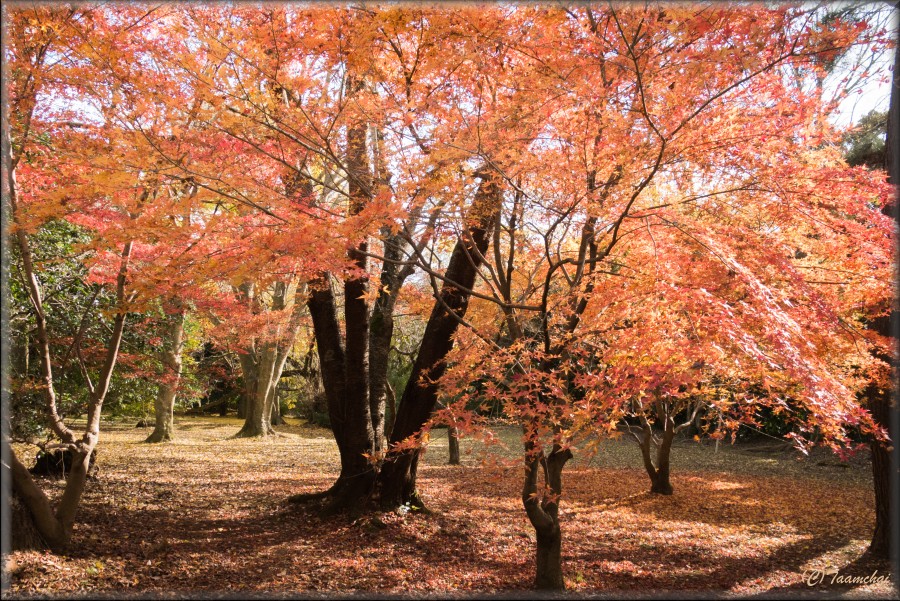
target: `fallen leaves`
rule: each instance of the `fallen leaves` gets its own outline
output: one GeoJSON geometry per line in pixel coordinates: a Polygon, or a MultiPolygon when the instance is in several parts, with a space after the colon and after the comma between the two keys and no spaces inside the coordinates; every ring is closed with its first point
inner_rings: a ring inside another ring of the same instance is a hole
{"type": "MultiPolygon", "coordinates": [[[[521,508],[520,471],[478,467],[479,453],[463,454],[464,467],[446,467],[446,437],[438,430],[419,473],[419,486],[432,513],[380,514],[326,518],[281,504],[288,495],[325,489],[338,474],[336,446],[324,430],[307,426],[282,426],[279,435],[266,441],[227,438],[241,426],[235,419],[194,418],[178,422],[178,439],[172,444],[144,445],[129,424],[105,424],[100,479],[89,485],[75,532],[76,546],[67,555],[19,551],[9,557],[10,598],[90,594],[116,595],[226,594],[375,591],[389,595],[530,590],[534,567],[534,534],[521,508]]],[[[739,447],[723,447],[718,453],[691,442],[676,446],[673,457],[674,497],[652,496],[634,444],[626,440],[604,442],[598,455],[588,462],[583,459],[563,472],[562,518],[564,571],[570,591],[611,595],[655,591],[708,591],[736,596],[798,587],[804,570],[817,565],[848,566],[864,552],[873,522],[871,487],[864,462],[838,469],[815,465],[816,458],[797,463],[788,453],[764,457],[775,462],[759,464],[759,453],[746,453],[739,447]]],[[[859,588],[867,595],[890,596],[890,588],[883,584],[859,588]]],[[[462,450],[475,448],[466,438],[462,450]]]]}

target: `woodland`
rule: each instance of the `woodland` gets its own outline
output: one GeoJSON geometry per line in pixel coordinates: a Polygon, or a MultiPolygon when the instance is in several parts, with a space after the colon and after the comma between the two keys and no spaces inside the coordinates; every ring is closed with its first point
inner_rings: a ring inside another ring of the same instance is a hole
{"type": "Polygon", "coordinates": [[[11,4],[4,6],[3,223],[3,597],[301,596],[370,593],[422,597],[563,594],[637,598],[680,593],[733,597],[793,595],[895,599],[897,546],[896,265],[899,102],[897,12],[885,4],[580,3],[576,4],[11,4]],[[843,122],[843,107],[874,85],[889,91],[889,105],[843,122]]]}

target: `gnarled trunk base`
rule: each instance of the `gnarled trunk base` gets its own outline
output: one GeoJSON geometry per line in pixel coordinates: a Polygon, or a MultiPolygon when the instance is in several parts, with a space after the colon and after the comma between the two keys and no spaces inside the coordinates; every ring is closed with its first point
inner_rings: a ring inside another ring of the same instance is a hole
{"type": "Polygon", "coordinates": [[[292,504],[309,505],[315,504],[320,506],[320,514],[325,515],[331,515],[342,512],[357,513],[364,511],[372,497],[376,475],[374,469],[349,475],[341,474],[332,486],[328,490],[311,493],[302,493],[288,497],[287,502],[292,504]]]}
{"type": "Polygon", "coordinates": [[[149,436],[145,439],[144,443],[152,443],[169,442],[173,440],[174,438],[171,430],[167,429],[160,429],[158,428],[153,430],[149,436]]]}

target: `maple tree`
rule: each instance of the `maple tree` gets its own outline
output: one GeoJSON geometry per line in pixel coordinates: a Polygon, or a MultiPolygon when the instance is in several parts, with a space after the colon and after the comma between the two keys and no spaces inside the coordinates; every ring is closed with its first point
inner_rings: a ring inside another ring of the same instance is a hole
{"type": "MultiPolygon", "coordinates": [[[[835,448],[848,443],[848,427],[876,431],[868,414],[850,399],[850,365],[872,365],[851,337],[843,336],[835,305],[791,264],[799,239],[833,246],[829,258],[838,263],[835,245],[846,251],[844,268],[861,263],[883,275],[865,290],[870,299],[892,297],[890,224],[867,204],[884,201],[886,190],[875,175],[843,171],[832,147],[795,155],[806,139],[820,143],[831,135],[818,115],[815,96],[792,98],[790,108],[765,100],[783,98],[790,89],[779,66],[809,59],[851,42],[859,28],[837,26],[828,33],[793,28],[810,15],[804,10],[761,11],[596,10],[542,13],[545,19],[572,19],[565,24],[580,35],[554,37],[553,47],[580,44],[557,55],[565,62],[588,52],[586,42],[604,68],[583,71],[565,82],[584,81],[587,89],[605,93],[577,96],[580,110],[556,111],[546,127],[546,138],[557,143],[528,149],[540,157],[532,165],[526,152],[504,174],[522,193],[521,208],[511,207],[506,230],[512,241],[505,248],[498,242],[482,277],[503,317],[479,339],[497,338],[502,327],[510,344],[501,350],[496,343],[482,346],[476,359],[459,356],[459,372],[447,386],[505,401],[505,413],[523,422],[527,467],[522,501],[538,533],[538,587],[560,588],[558,507],[562,472],[576,433],[583,429],[610,430],[623,412],[621,399],[684,397],[697,382],[690,369],[697,363],[765,385],[765,396],[737,392],[716,403],[731,431],[765,405],[788,411],[802,422],[794,436],[798,446],[806,444],[802,432],[815,432],[835,448]],[[705,65],[716,64],[714,81],[688,73],[698,48],[704,48],[705,65]],[[724,31],[748,35],[716,52],[707,47],[724,31]],[[470,391],[473,371],[494,384],[479,392],[470,391]],[[529,250],[537,265],[516,273],[529,250]],[[535,483],[541,468],[548,488],[542,494],[535,483]],[[553,216],[541,222],[549,206],[553,216]]],[[[565,28],[557,25],[541,27],[542,37],[565,28]]],[[[659,416],[672,433],[672,414],[659,416]]],[[[541,62],[551,70],[554,63],[543,54],[541,62]]],[[[521,55],[536,56],[530,47],[521,55]]]]}
{"type": "MultiPolygon", "coordinates": [[[[316,9],[315,20],[293,10],[227,10],[228,18],[243,27],[226,31],[217,25],[221,11],[214,9],[184,14],[184,32],[206,50],[180,59],[176,66],[183,72],[211,74],[196,116],[221,139],[248,152],[282,182],[280,187],[216,167],[214,178],[203,164],[189,167],[189,176],[214,190],[265,187],[266,191],[332,228],[329,244],[334,253],[342,241],[347,241],[344,261],[327,261],[320,243],[309,255],[318,259],[318,271],[309,278],[310,294],[308,304],[313,322],[331,423],[341,450],[342,476],[328,494],[338,506],[363,503],[372,491],[376,470],[366,456],[377,459],[383,448],[387,361],[392,332],[393,308],[404,281],[412,272],[411,262],[402,261],[402,252],[421,245],[410,237],[423,222],[425,240],[448,201],[428,197],[447,183],[445,176],[454,164],[468,159],[467,152],[436,159],[433,168],[422,160],[432,153],[409,120],[411,107],[390,89],[383,95],[372,93],[379,85],[401,90],[409,100],[418,64],[406,65],[402,38],[426,33],[424,19],[407,21],[399,9],[371,15],[366,11],[316,9]],[[390,160],[404,160],[403,154],[388,155],[388,149],[404,147],[410,135],[389,137],[390,127],[404,123],[413,133],[421,156],[408,158],[401,177],[390,170],[390,160]],[[381,243],[380,289],[369,291],[366,235],[377,233],[381,243]],[[372,64],[371,47],[382,49],[372,70],[409,69],[403,81],[375,78],[362,67],[372,64]],[[339,324],[332,279],[343,279],[344,325],[339,324]],[[251,92],[241,83],[247,72],[261,85],[251,92]],[[332,21],[340,33],[315,27],[321,21],[332,21]],[[396,44],[384,28],[398,28],[396,44]],[[316,111],[308,111],[310,98],[317,98],[316,111]],[[273,23],[280,24],[274,37],[273,23]],[[373,319],[367,316],[372,303],[373,319]]],[[[423,349],[448,344],[456,323],[449,321],[423,341],[423,349]]],[[[414,431],[426,421],[433,402],[433,392],[410,423],[414,431]]],[[[455,14],[447,26],[466,27],[455,14]]],[[[382,478],[382,490],[388,487],[390,468],[382,478]]],[[[429,31],[425,48],[440,31],[429,31]]],[[[400,402],[398,417],[412,404],[400,402]]],[[[407,476],[409,469],[397,471],[396,480],[407,476]]],[[[436,55],[426,58],[435,67],[440,61],[436,55]]],[[[293,247],[294,257],[303,256],[303,249],[293,247]]],[[[422,368],[440,358],[438,351],[422,368]]]]}
{"type": "Polygon", "coordinates": [[[34,148],[34,140],[40,132],[40,115],[36,113],[37,97],[43,85],[55,75],[53,56],[66,51],[59,41],[59,34],[68,24],[84,16],[75,8],[38,8],[31,11],[16,12],[10,25],[15,51],[8,55],[13,79],[10,91],[10,116],[3,129],[4,147],[4,196],[9,204],[10,220],[21,260],[21,270],[32,306],[41,366],[41,390],[50,427],[73,458],[63,495],[55,509],[13,452],[4,432],[4,470],[11,479],[14,493],[25,507],[16,519],[34,524],[36,536],[23,544],[46,544],[54,548],[63,548],[70,539],[75,516],[85,487],[90,458],[98,441],[102,407],[117,360],[126,317],[126,305],[131,295],[126,289],[133,243],[126,231],[119,231],[120,244],[115,234],[117,229],[126,230],[146,196],[127,188],[88,186],[76,187],[80,176],[68,166],[57,164],[57,174],[47,173],[37,158],[46,152],[34,148]],[[109,250],[99,253],[90,275],[97,281],[114,285],[116,305],[104,357],[95,382],[86,374],[88,405],[85,431],[79,438],[58,413],[49,335],[46,326],[43,292],[33,262],[28,233],[47,216],[43,197],[52,175],[67,175],[75,186],[64,191],[66,200],[83,203],[82,211],[98,205],[105,218],[106,231],[99,232],[109,250]],[[107,193],[123,204],[113,208],[103,202],[107,193]],[[17,177],[20,173],[26,182],[20,185],[17,177]]]}

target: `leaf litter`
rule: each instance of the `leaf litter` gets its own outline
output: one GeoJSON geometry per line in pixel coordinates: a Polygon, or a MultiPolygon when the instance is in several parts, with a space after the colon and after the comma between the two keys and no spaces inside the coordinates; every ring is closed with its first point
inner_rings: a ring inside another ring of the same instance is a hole
{"type": "MultiPolygon", "coordinates": [[[[15,552],[6,559],[10,598],[77,596],[158,596],[244,593],[279,594],[374,592],[418,596],[530,591],[534,567],[534,534],[521,507],[521,470],[485,463],[479,445],[463,438],[463,466],[448,466],[446,437],[437,430],[419,471],[419,486],[430,511],[327,517],[283,503],[289,495],[324,490],[338,474],[337,448],[328,430],[293,421],[267,440],[229,439],[242,423],[234,418],[187,418],[179,420],[176,442],[156,445],[141,444],[142,431],[122,422],[104,424],[99,477],[88,484],[69,553],[15,552]]],[[[829,589],[827,582],[812,590],[803,580],[808,570],[836,568],[846,575],[888,574],[890,567],[863,559],[874,522],[871,476],[866,460],[843,463],[817,457],[798,459],[791,453],[754,449],[752,445],[712,447],[680,440],[673,449],[673,497],[651,495],[636,446],[622,439],[604,441],[597,456],[579,459],[563,472],[563,567],[569,592],[632,596],[683,591],[731,596],[817,593],[891,599],[896,593],[889,583],[829,589]]],[[[517,433],[511,429],[502,432],[514,457],[517,433]]],[[[59,482],[43,480],[49,495],[59,495],[59,482]]]]}

